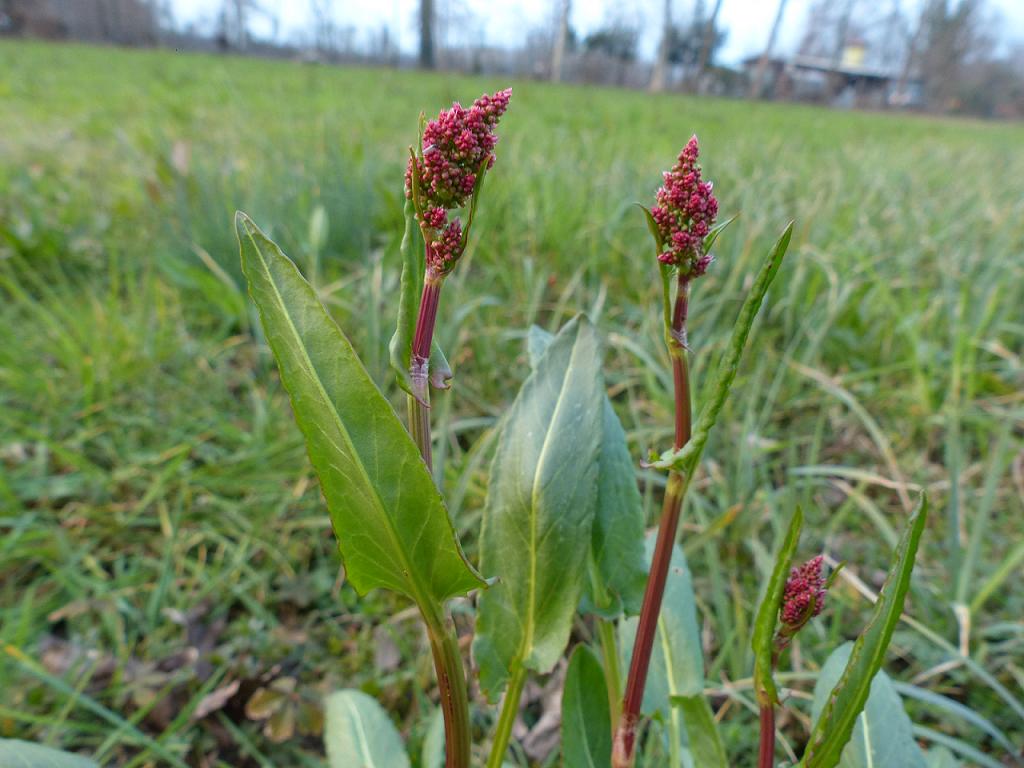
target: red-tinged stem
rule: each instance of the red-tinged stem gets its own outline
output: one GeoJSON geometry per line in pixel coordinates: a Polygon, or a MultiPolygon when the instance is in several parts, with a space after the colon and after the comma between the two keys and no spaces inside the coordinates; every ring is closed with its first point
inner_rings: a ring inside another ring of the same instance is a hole
{"type": "Polygon", "coordinates": [[[445,768],[470,768],[471,727],[469,716],[467,683],[455,628],[450,618],[439,614],[429,616],[425,610],[423,616],[427,626],[438,683],[445,734],[446,753],[445,768]]]}
{"type": "MultiPolygon", "coordinates": [[[[631,768],[635,762],[636,733],[665,587],[683,501],[688,484],[687,479],[677,472],[672,472],[669,476],[654,554],[638,623],[621,716],[615,735],[613,750],[613,768],[631,768]]],[[[670,336],[667,341],[673,369],[675,408],[675,450],[681,449],[691,438],[691,402],[686,350],[686,328],[689,288],[688,282],[680,278],[672,315],[670,336]]]]}
{"type": "MultiPolygon", "coordinates": [[[[470,768],[471,729],[469,715],[467,682],[454,625],[440,606],[435,614],[423,609],[423,618],[427,625],[439,691],[444,723],[446,751],[445,768],[470,768]]],[[[408,398],[410,432],[428,468],[432,472],[432,456],[429,393],[429,362],[442,284],[442,279],[427,272],[425,279],[411,350],[410,380],[413,392],[408,398]]]]}
{"type": "Polygon", "coordinates": [[[773,768],[775,748],[775,713],[773,705],[769,704],[760,706],[760,740],[758,762],[758,768],[773,768]]]}
{"type": "Polygon", "coordinates": [[[429,362],[442,284],[442,278],[433,276],[428,272],[425,279],[411,351],[410,380],[413,392],[408,398],[409,421],[410,433],[417,445],[428,468],[432,471],[432,451],[430,417],[429,362]]]}

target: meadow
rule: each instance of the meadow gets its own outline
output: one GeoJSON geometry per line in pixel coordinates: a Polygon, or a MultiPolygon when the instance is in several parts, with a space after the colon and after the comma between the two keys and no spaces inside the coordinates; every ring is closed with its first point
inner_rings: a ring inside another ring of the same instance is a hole
{"type": "MultiPolygon", "coordinates": [[[[90,753],[104,766],[323,766],[318,702],[335,687],[359,687],[381,700],[416,751],[434,709],[433,672],[422,633],[403,599],[378,592],[360,598],[345,581],[319,491],[241,277],[232,217],[241,208],[274,237],[311,280],[379,383],[402,404],[386,355],[397,305],[404,163],[420,115],[507,85],[499,79],[5,41],[0,55],[0,734],[90,753]]],[[[783,729],[802,742],[814,676],[832,646],[857,633],[918,490],[926,489],[934,506],[908,601],[885,668],[896,681],[923,745],[946,747],[966,766],[1011,766],[1024,741],[1024,385],[1024,127],[513,81],[514,95],[467,255],[448,285],[437,332],[456,373],[455,388],[435,401],[436,466],[469,557],[474,557],[495,425],[527,374],[525,334],[532,323],[553,331],[580,310],[590,313],[605,336],[609,390],[629,437],[650,522],[656,521],[664,478],[640,467],[641,457],[672,442],[672,381],[662,348],[657,271],[641,213],[681,146],[695,132],[724,215],[741,214],[717,243],[715,264],[694,293],[689,317],[697,403],[758,260],[790,219],[796,222],[790,254],[769,296],[683,518],[682,538],[694,577],[717,712],[729,742],[746,742],[757,718],[750,692],[750,625],[774,544],[795,504],[805,509],[805,544],[848,563],[825,616],[800,635],[783,729]]],[[[534,690],[526,727],[540,720],[545,698],[534,690]]]]}

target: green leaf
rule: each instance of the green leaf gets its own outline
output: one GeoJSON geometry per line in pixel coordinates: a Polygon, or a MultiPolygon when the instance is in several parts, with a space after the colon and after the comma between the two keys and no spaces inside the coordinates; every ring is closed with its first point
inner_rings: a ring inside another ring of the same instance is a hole
{"type": "Polygon", "coordinates": [[[710,433],[724,404],[736,375],[741,357],[752,326],[768,289],[777,274],[789,245],[794,223],[790,223],[773,247],[750,289],[734,325],[731,337],[718,365],[716,382],[710,398],[702,409],[693,429],[690,441],[678,451],[668,451],[652,464],[654,468],[673,470],[689,476],[698,463],[710,433]]]}
{"type": "Polygon", "coordinates": [[[900,618],[916,555],[927,517],[928,504],[926,496],[922,495],[918,505],[908,521],[894,554],[887,578],[880,592],[868,624],[855,641],[842,676],[832,689],[825,706],[816,720],[809,743],[800,765],[806,768],[832,768],[838,764],[843,749],[851,737],[855,725],[869,695],[872,680],[881,666],[894,629],[900,618]]]}
{"type": "Polygon", "coordinates": [[[657,254],[661,254],[664,249],[664,245],[660,230],[649,208],[641,204],[635,204],[643,211],[648,229],[655,241],[657,254]]]}
{"type": "Polygon", "coordinates": [[[348,689],[336,692],[327,697],[325,704],[324,737],[329,768],[408,768],[410,764],[399,733],[385,711],[373,698],[359,690],[348,689]]]}
{"type": "Polygon", "coordinates": [[[550,671],[567,645],[572,622],[583,589],[590,538],[596,507],[604,389],[597,332],[582,314],[563,327],[521,389],[505,419],[492,465],[481,533],[481,567],[499,581],[480,597],[474,651],[480,670],[481,687],[492,700],[501,692],[513,668],[520,665],[540,673],[550,671]]]}
{"type": "MultiPolygon", "coordinates": [[[[610,619],[616,618],[624,612],[634,614],[639,612],[646,584],[647,570],[644,553],[644,518],[642,501],[636,480],[634,463],[629,453],[625,433],[609,399],[605,394],[603,412],[603,433],[599,466],[597,507],[591,537],[591,576],[586,588],[581,609],[610,619]]],[[[534,369],[554,336],[536,326],[531,326],[527,339],[530,364],[534,369]]]]}
{"type": "Polygon", "coordinates": [[[93,761],[80,756],[20,740],[0,739],[0,767],[5,768],[97,768],[97,764],[93,761]]]}
{"type": "Polygon", "coordinates": [[[445,760],[445,738],[443,712],[439,706],[432,714],[422,746],[421,755],[421,768],[443,768],[445,760]]]}
{"type": "Polygon", "coordinates": [[[774,636],[786,584],[790,571],[792,561],[798,545],[802,526],[802,511],[798,506],[793,514],[786,534],[775,560],[775,564],[764,596],[757,612],[752,639],[752,648],[755,654],[754,683],[755,693],[760,706],[775,706],[778,702],[778,696],[772,673],[772,659],[774,652],[774,636]]]}
{"type": "Polygon", "coordinates": [[[926,756],[926,760],[927,768],[961,768],[961,764],[952,753],[945,746],[937,746],[929,750],[926,756]]]}
{"type": "MultiPolygon", "coordinates": [[[[410,375],[412,343],[422,294],[425,270],[423,241],[416,220],[412,201],[406,200],[404,210],[405,228],[400,247],[402,266],[400,281],[399,308],[396,330],[389,343],[389,355],[392,368],[402,389],[413,395],[410,375]]],[[[435,340],[432,344],[429,365],[431,385],[439,389],[448,389],[452,375],[449,363],[435,340]]]]}
{"type": "Polygon", "coordinates": [[[706,697],[702,694],[692,696],[672,698],[672,704],[681,710],[688,743],[688,749],[692,756],[694,765],[700,768],[728,768],[728,760],[714,716],[706,697]]]}
{"type": "MultiPolygon", "coordinates": [[[[899,695],[887,675],[880,670],[870,683],[870,692],[863,710],[858,717],[850,740],[843,749],[839,764],[840,768],[877,768],[881,766],[898,766],[902,768],[926,768],[925,757],[914,738],[911,721],[906,713],[899,695]]],[[[839,680],[851,654],[852,643],[845,643],[832,653],[821,670],[814,691],[812,718],[817,718],[825,707],[832,688],[839,680]]]]}
{"type": "MultiPolygon", "coordinates": [[[[641,709],[643,714],[669,716],[671,697],[687,697],[702,694],[704,686],[704,666],[692,580],[684,554],[678,545],[674,545],[644,695],[641,709]]],[[[619,633],[624,659],[624,668],[628,668],[632,654],[638,618],[631,617],[619,622],[619,633]]],[[[646,552],[648,563],[652,559],[658,531],[651,531],[646,538],[646,552]]]]}
{"type": "Polygon", "coordinates": [[[409,596],[424,610],[434,614],[445,599],[484,585],[465,559],[443,501],[414,443],[383,395],[373,383],[346,337],[332,320],[294,264],[240,211],[235,219],[242,252],[242,264],[270,346],[278,362],[282,381],[290,395],[295,418],[305,437],[310,458],[319,478],[349,579],[360,593],[383,586],[409,596]]]}
{"type": "Polygon", "coordinates": [[[578,645],[571,655],[566,675],[562,703],[562,743],[564,768],[609,768],[611,761],[612,739],[608,694],[602,665],[594,653],[585,645],[578,645]]]}
{"type": "Polygon", "coordinates": [[[710,251],[721,234],[730,224],[736,220],[737,214],[719,223],[712,228],[704,238],[702,246],[705,253],[710,251]]]}

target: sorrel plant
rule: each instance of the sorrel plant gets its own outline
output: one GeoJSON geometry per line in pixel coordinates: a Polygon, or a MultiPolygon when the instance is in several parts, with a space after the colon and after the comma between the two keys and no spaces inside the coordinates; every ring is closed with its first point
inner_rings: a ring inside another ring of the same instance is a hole
{"type": "MultiPolygon", "coordinates": [[[[243,212],[236,217],[244,273],[322,488],[349,580],[360,594],[382,586],[414,601],[426,627],[436,672],[446,768],[467,768],[476,761],[465,662],[447,604],[452,597],[477,592],[473,655],[483,695],[500,706],[489,741],[488,768],[503,766],[526,681],[551,672],[565,655],[579,617],[593,630],[591,643],[577,643],[565,671],[561,746],[565,765],[628,768],[653,737],[652,715],[668,723],[670,762],[682,764],[682,732],[696,765],[723,768],[729,763],[703,684],[703,663],[688,568],[676,541],[680,517],[705,446],[732,386],[750,330],[788,249],[793,225],[788,225],[752,279],[707,397],[694,421],[688,357],[693,353],[687,330],[691,288],[713,263],[712,246],[732,219],[716,225],[718,203],[699,165],[697,137],[688,140],[646,215],[660,275],[664,338],[675,382],[673,447],[650,456],[646,466],[667,473],[662,515],[654,538],[647,537],[635,470],[620,422],[604,388],[599,332],[585,315],[577,315],[554,336],[534,327],[527,334],[531,371],[501,422],[480,533],[478,569],[466,558],[432,474],[431,389],[448,389],[453,373],[433,338],[445,280],[467,249],[485,177],[495,163],[498,123],[510,103],[510,89],[483,96],[467,109],[456,103],[429,122],[421,116],[418,143],[409,151],[398,322],[390,347],[392,367],[407,396],[408,425],[403,424],[298,269],[243,212]]],[[[850,650],[843,670],[818,714],[799,765],[813,768],[837,766],[871,691],[904,601],[928,506],[923,498],[907,525],[869,622],[850,650]]],[[[799,508],[793,514],[758,611],[753,634],[754,687],[761,715],[756,764],[768,768],[775,760],[775,710],[782,702],[773,676],[795,635],[825,607],[828,584],[821,555],[793,568],[803,519],[799,508]]],[[[340,691],[327,699],[327,750],[333,765],[376,764],[401,767],[410,764],[395,728],[375,701],[358,691],[340,691]]]]}

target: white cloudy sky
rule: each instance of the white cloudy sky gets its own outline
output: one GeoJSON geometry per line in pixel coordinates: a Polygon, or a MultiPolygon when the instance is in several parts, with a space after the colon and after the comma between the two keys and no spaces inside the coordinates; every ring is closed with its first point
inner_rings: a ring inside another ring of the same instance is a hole
{"type": "MultiPolygon", "coordinates": [[[[517,45],[528,31],[551,18],[556,0],[435,0],[439,14],[461,19],[447,27],[451,44],[461,44],[482,36],[489,45],[517,45]]],[[[403,50],[414,51],[417,40],[417,0],[333,0],[334,18],[339,25],[357,27],[359,36],[377,32],[386,24],[393,39],[397,38],[403,50]]],[[[720,57],[723,62],[733,63],[763,48],[777,5],[777,0],[724,0],[719,18],[728,30],[728,37],[720,57]]],[[[641,45],[643,55],[650,55],[655,47],[662,0],[574,0],[571,21],[578,32],[584,35],[608,18],[612,10],[646,30],[641,45]]],[[[277,38],[294,40],[309,32],[311,0],[257,0],[257,4],[277,17],[277,38]]],[[[1000,29],[1007,37],[1024,41],[1024,0],[988,0],[990,10],[1001,19],[1000,29]]],[[[224,0],[172,0],[171,5],[178,23],[211,24],[224,0]]],[[[779,50],[795,46],[803,27],[803,19],[812,0],[788,0],[779,50]]],[[[673,0],[675,17],[683,19],[690,17],[695,0],[673,0]]],[[[269,36],[272,29],[266,17],[253,16],[252,31],[261,36],[269,36]]],[[[893,0],[876,0],[878,8],[891,8],[893,0]]],[[[911,0],[900,5],[916,6],[921,0],[911,0]]],[[[713,0],[705,0],[705,7],[713,7],[713,0]]]]}

